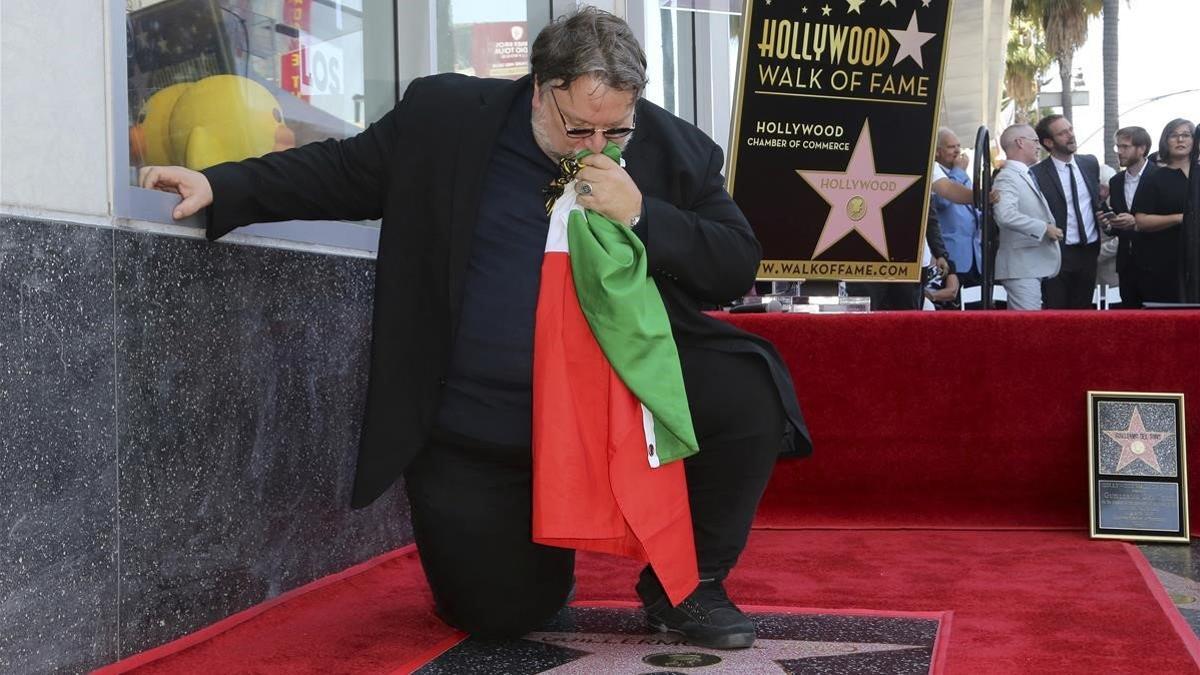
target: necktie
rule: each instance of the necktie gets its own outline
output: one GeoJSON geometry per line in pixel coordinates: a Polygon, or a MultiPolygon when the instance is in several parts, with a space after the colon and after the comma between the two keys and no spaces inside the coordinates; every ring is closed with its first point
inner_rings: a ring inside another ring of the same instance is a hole
{"type": "Polygon", "coordinates": [[[1084,245],[1088,243],[1083,217],[1079,205],[1079,198],[1073,162],[1067,165],[1070,182],[1071,198],[1072,205],[1076,218],[1078,230],[1079,244],[1084,245]]]}

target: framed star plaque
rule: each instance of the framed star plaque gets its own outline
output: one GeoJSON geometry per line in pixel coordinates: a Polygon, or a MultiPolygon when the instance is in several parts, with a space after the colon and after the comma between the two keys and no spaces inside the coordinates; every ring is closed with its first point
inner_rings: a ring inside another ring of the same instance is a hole
{"type": "Polygon", "coordinates": [[[919,281],[942,83],[951,0],[745,0],[740,65],[731,136],[727,187],[754,229],[764,251],[757,278],[767,280],[805,279],[891,281],[919,281]]]}
{"type": "Polygon", "coordinates": [[[1091,537],[1189,543],[1186,453],[1183,394],[1110,392],[1088,392],[1090,533],[1091,537]]]}

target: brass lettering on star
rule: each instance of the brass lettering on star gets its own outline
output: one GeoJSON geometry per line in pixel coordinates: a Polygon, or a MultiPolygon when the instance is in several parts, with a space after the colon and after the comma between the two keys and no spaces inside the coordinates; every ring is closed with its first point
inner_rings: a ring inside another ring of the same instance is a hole
{"type": "Polygon", "coordinates": [[[757,46],[761,59],[787,60],[870,67],[885,64],[892,52],[893,41],[886,30],[874,27],[844,26],[784,19],[764,19],[760,41],[757,46]]]}

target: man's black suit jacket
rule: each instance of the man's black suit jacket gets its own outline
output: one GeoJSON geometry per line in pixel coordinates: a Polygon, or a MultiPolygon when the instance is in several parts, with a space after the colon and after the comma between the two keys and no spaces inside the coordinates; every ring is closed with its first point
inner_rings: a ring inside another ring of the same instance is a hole
{"type": "MultiPolygon", "coordinates": [[[[382,220],[376,270],[370,376],[352,505],[365,506],[384,493],[427,442],[434,422],[463,296],[463,284],[488,158],[514,97],[529,83],[439,75],[415,80],[395,108],[359,135],[341,141],[329,140],[240,162],[222,164],[203,171],[213,187],[214,201],[208,210],[208,237],[213,240],[244,224],[285,220],[382,220]]],[[[722,186],[723,153],[704,133],[644,99],[636,102],[636,131],[624,154],[629,173],[643,194],[643,215],[638,229],[645,240],[649,266],[662,294],[677,344],[729,351],[755,352],[766,356],[788,417],[790,443],[795,454],[809,454],[811,447],[787,369],[769,343],[700,312],[703,306],[726,302],[743,294],[753,283],[761,249],[746,219],[722,186]]]]}
{"type": "MultiPolygon", "coordinates": [[[[1052,159],[1048,157],[1032,166],[1030,170],[1037,181],[1038,186],[1045,197],[1055,219],[1056,226],[1066,234],[1067,228],[1067,211],[1069,204],[1052,159]]],[[[1090,211],[1094,216],[1099,204],[1098,190],[1099,186],[1099,162],[1094,156],[1075,154],[1074,158],[1084,178],[1089,197],[1090,211]]],[[[1059,240],[1060,248],[1065,241],[1065,237],[1059,240]]]]}
{"type": "MultiPolygon", "coordinates": [[[[1133,253],[1141,234],[1130,229],[1116,229],[1112,231],[1118,238],[1118,249],[1116,259],[1116,270],[1119,274],[1128,269],[1133,253]]],[[[1126,202],[1124,187],[1127,174],[1125,170],[1121,170],[1109,180],[1109,204],[1115,214],[1132,213],[1130,204],[1126,202]]],[[[1139,188],[1143,183],[1158,167],[1152,162],[1147,161],[1139,178],[1139,188]]]]}

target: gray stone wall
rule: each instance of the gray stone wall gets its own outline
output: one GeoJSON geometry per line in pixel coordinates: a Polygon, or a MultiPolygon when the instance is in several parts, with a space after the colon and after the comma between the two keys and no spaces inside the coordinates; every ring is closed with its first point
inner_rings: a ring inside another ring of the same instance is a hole
{"type": "Polygon", "coordinates": [[[406,506],[399,488],[360,512],[348,509],[366,378],[374,263],[368,260],[208,242],[73,224],[0,216],[0,537],[0,673],[80,672],[156,646],[290,589],[412,541],[406,506]]]}

